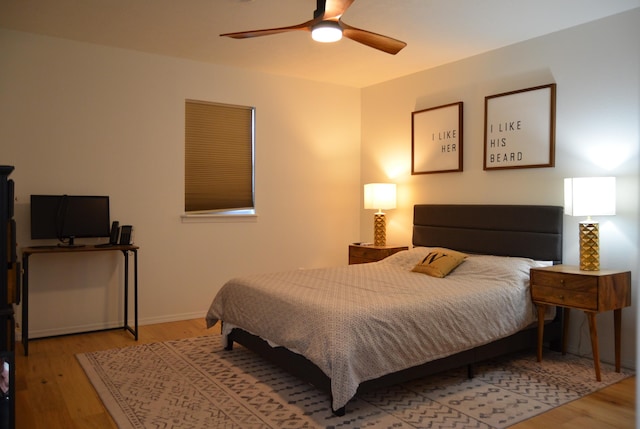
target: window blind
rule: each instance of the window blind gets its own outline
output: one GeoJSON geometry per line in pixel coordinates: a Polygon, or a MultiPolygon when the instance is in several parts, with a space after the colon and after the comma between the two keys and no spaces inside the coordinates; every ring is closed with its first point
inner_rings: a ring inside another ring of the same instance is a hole
{"type": "Polygon", "coordinates": [[[253,139],[254,108],[199,101],[187,100],[185,104],[185,212],[197,212],[254,208],[253,139]]]}

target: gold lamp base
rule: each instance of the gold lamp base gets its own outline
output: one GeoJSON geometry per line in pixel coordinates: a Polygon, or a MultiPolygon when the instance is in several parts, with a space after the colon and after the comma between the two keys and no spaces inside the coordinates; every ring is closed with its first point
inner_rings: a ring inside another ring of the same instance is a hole
{"type": "Polygon", "coordinates": [[[587,221],[579,223],[580,258],[580,270],[591,271],[596,271],[600,270],[599,253],[599,226],[597,222],[587,221]]]}
{"type": "Polygon", "coordinates": [[[374,213],[374,246],[386,246],[386,222],[384,213],[374,213]]]}

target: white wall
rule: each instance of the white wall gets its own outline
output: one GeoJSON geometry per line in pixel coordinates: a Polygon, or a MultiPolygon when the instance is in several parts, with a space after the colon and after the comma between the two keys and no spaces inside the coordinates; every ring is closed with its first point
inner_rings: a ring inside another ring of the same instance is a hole
{"type": "MultiPolygon", "coordinates": [[[[135,226],[135,244],[140,245],[140,324],[204,316],[215,291],[230,277],[246,273],[347,264],[347,244],[359,238],[360,90],[220,67],[206,64],[16,32],[0,30],[0,54],[3,63],[0,73],[0,164],[15,166],[18,233],[19,247],[44,243],[29,240],[29,195],[37,193],[110,195],[112,219],[135,226]],[[197,99],[256,107],[256,194],[257,220],[247,222],[182,223],[184,178],[184,99],[197,99]]],[[[36,255],[31,257],[30,330],[32,337],[109,326],[122,319],[122,255],[111,252],[99,255],[36,255]]]]}
{"type": "MultiPolygon", "coordinates": [[[[638,230],[639,208],[639,144],[640,8],[626,13],[518,44],[364,89],[362,99],[362,183],[377,181],[393,181],[398,184],[399,208],[388,211],[387,242],[394,244],[411,244],[412,206],[417,203],[483,203],[563,205],[563,177],[612,175],[617,177],[617,216],[601,219],[601,266],[632,270],[633,302],[639,294],[638,230]],[[557,83],[556,146],[556,163],[554,168],[547,168],[483,171],[484,96],[551,83],[557,83]],[[464,101],[464,172],[411,176],[411,112],[458,101],[464,101]]],[[[622,361],[624,366],[635,367],[637,304],[623,311],[622,361]]],[[[582,313],[573,312],[569,347],[572,352],[587,355],[591,353],[588,326],[582,313]]],[[[613,362],[613,317],[610,313],[598,316],[601,356],[604,361],[613,362]]],[[[564,262],[570,264],[578,264],[577,219],[565,216],[564,262]]],[[[361,234],[363,239],[372,238],[372,212],[361,210],[361,234]]]]}

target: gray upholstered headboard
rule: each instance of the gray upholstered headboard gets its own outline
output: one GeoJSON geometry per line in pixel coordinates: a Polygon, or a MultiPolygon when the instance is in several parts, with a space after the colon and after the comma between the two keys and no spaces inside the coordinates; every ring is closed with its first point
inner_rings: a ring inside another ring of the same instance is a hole
{"type": "Polygon", "coordinates": [[[563,208],[556,206],[524,205],[434,205],[423,204],[414,206],[413,246],[444,247],[470,253],[488,254],[493,255],[526,257],[538,260],[553,261],[557,264],[562,262],[563,208]]]}

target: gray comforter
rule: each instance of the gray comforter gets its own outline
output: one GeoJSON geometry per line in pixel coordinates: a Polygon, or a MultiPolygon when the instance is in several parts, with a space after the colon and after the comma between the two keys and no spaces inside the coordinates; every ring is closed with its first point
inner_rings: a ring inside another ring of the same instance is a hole
{"type": "Polygon", "coordinates": [[[207,313],[207,323],[209,327],[222,319],[226,334],[234,327],[239,327],[270,342],[274,346],[283,346],[306,357],[330,377],[334,411],[341,408],[352,398],[361,382],[463,351],[515,333],[536,320],[529,290],[529,268],[550,264],[523,258],[484,256],[470,256],[448,276],[441,279],[410,271],[428,252],[429,248],[415,248],[395,255],[376,263],[253,275],[232,279],[224,285],[214,299],[207,313]]]}

